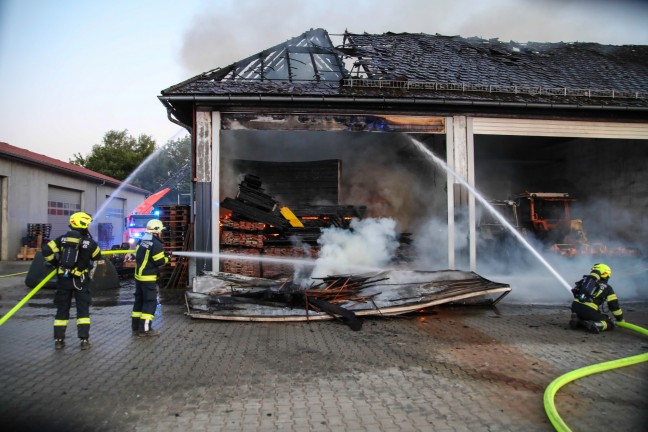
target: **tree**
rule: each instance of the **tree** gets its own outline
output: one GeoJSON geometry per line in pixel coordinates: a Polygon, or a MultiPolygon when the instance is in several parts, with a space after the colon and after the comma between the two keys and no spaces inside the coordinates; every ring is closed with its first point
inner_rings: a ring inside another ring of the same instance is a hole
{"type": "Polygon", "coordinates": [[[179,194],[183,194],[188,193],[191,174],[191,136],[185,136],[184,138],[168,141],[166,145],[157,150],[155,155],[151,158],[150,162],[143,166],[137,176],[137,185],[145,189],[155,192],[167,187],[173,190],[167,196],[176,199],[179,194]]]}
{"type": "MultiPolygon", "coordinates": [[[[104,135],[102,145],[94,145],[90,154],[85,157],[79,153],[75,154],[73,159],[70,162],[122,181],[127,179],[144,160],[156,150],[156,144],[152,137],[142,134],[136,139],[129,134],[128,130],[119,131],[111,130],[104,135]]],[[[130,183],[137,185],[135,182],[130,183]]]]}

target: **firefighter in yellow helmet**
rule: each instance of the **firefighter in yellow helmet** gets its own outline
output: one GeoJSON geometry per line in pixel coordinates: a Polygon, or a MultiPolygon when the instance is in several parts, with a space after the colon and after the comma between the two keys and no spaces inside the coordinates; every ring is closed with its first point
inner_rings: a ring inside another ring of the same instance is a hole
{"type": "Polygon", "coordinates": [[[169,256],[165,253],[162,242],[159,236],[165,228],[160,220],[154,219],[147,222],[146,231],[136,246],[135,257],[136,264],[135,273],[136,286],[135,299],[131,316],[133,334],[140,336],[158,336],[159,332],[151,328],[157,303],[157,286],[158,268],[169,262],[169,256]]]}
{"type": "Polygon", "coordinates": [[[70,216],[69,224],[70,230],[65,234],[42,245],[42,253],[46,262],[57,268],[57,287],[54,298],[54,303],[57,309],[54,324],[55,349],[62,349],[65,345],[65,339],[66,331],[69,320],[72,298],[75,298],[77,333],[80,340],[81,349],[87,349],[91,346],[89,339],[91,293],[89,287],[91,282],[90,272],[94,266],[93,261],[101,259],[101,250],[88,231],[92,218],[89,214],[82,212],[76,212],[70,216]]]}
{"type": "Polygon", "coordinates": [[[623,312],[619,304],[617,296],[608,281],[612,273],[610,268],[607,264],[598,263],[593,266],[589,274],[584,276],[580,281],[576,282],[575,286],[572,290],[574,297],[571,308],[572,312],[570,323],[570,328],[575,329],[582,327],[592,333],[598,333],[608,330],[613,330],[615,326],[611,317],[600,310],[606,301],[610,311],[616,321],[624,321],[623,316],[623,312]]]}

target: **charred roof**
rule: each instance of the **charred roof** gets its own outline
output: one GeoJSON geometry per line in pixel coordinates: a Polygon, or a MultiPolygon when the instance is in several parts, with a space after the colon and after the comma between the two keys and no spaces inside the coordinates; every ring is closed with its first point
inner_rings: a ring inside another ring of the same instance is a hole
{"type": "Polygon", "coordinates": [[[252,104],[265,97],[291,98],[291,103],[307,97],[326,98],[330,101],[352,97],[365,100],[404,99],[410,98],[473,103],[496,102],[528,104],[572,105],[586,107],[636,108],[642,110],[648,108],[648,46],[640,45],[615,46],[581,42],[544,43],[540,42],[520,43],[470,37],[402,33],[368,34],[343,33],[342,44],[334,46],[326,30],[315,29],[228,66],[204,73],[162,91],[161,100],[169,106],[175,101],[213,100],[220,101],[253,96],[252,104]]]}

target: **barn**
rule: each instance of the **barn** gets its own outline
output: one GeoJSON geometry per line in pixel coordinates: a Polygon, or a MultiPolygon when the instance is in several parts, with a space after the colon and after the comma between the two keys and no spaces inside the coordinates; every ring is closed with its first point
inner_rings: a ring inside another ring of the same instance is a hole
{"type": "MultiPolygon", "coordinates": [[[[324,29],[314,29],[227,66],[213,69],[163,90],[158,98],[168,111],[168,118],[191,132],[195,212],[194,250],[218,252],[223,199],[235,196],[242,176],[251,172],[261,178],[266,192],[290,207],[321,204],[362,206],[370,217],[394,218],[398,231],[410,234],[417,248],[418,266],[430,269],[466,269],[483,272],[491,269],[493,252],[481,252],[480,222],[490,203],[529,193],[557,193],[571,200],[571,217],[582,221],[590,239],[617,249],[640,251],[647,239],[648,178],[645,168],[648,154],[648,46],[614,46],[583,42],[521,43],[471,37],[405,33],[363,34],[348,32],[333,35],[324,29]]],[[[218,268],[218,258],[200,257],[191,260],[190,274],[218,268]]]]}

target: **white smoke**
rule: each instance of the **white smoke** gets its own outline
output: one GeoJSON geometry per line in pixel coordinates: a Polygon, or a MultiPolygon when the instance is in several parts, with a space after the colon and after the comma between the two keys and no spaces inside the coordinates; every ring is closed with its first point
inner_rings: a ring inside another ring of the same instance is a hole
{"type": "Polygon", "coordinates": [[[323,229],[319,239],[320,249],[319,257],[310,278],[319,278],[339,274],[357,273],[360,269],[373,270],[384,268],[392,261],[399,245],[395,228],[397,223],[392,219],[386,218],[370,218],[361,220],[355,219],[351,221],[350,230],[334,227],[323,229]]]}

